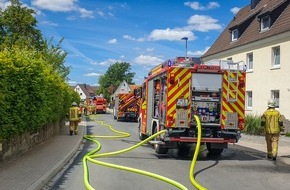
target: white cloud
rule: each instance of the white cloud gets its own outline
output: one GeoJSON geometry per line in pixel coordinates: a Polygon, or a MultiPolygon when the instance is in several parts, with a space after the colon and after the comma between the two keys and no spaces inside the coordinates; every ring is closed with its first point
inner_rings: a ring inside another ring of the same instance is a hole
{"type": "Polygon", "coordinates": [[[199,50],[194,52],[190,51],[188,51],[188,54],[189,56],[198,57],[202,56],[209,48],[210,47],[207,47],[203,50],[199,50]]]}
{"type": "Polygon", "coordinates": [[[76,85],[78,83],[75,81],[70,80],[66,82],[70,85],[76,85]]]}
{"type": "Polygon", "coordinates": [[[207,6],[203,6],[198,2],[185,2],[184,5],[189,7],[194,10],[206,10],[213,9],[221,7],[220,6],[218,2],[209,2],[207,6]]]}
{"type": "Polygon", "coordinates": [[[149,36],[149,39],[152,40],[168,40],[170,41],[181,40],[181,38],[186,37],[184,36],[188,37],[188,40],[194,40],[196,38],[192,32],[188,30],[180,29],[172,29],[166,28],[168,29],[157,29],[153,30],[149,36]]]}
{"type": "Polygon", "coordinates": [[[40,24],[51,26],[54,26],[55,27],[59,25],[56,23],[54,23],[50,21],[41,21],[40,24]]]}
{"type": "Polygon", "coordinates": [[[103,74],[99,73],[91,72],[93,73],[88,73],[83,76],[92,77],[101,76],[103,74]]]}
{"type": "Polygon", "coordinates": [[[101,62],[95,63],[102,66],[108,66],[116,63],[117,62],[121,62],[121,61],[116,59],[110,58],[106,60],[101,62]]]}
{"type": "Polygon", "coordinates": [[[240,9],[239,7],[234,7],[231,9],[230,10],[234,15],[237,14],[240,9]]]}
{"type": "Polygon", "coordinates": [[[37,7],[41,9],[44,9],[57,12],[65,12],[74,10],[78,7],[77,6],[76,4],[77,0],[32,0],[32,5],[37,7]]]}
{"type": "Polygon", "coordinates": [[[94,12],[78,6],[77,3],[78,0],[32,0],[31,4],[39,9],[47,10],[55,12],[68,12],[75,11],[79,13],[81,18],[94,18],[94,12]]]}
{"type": "Polygon", "coordinates": [[[7,6],[9,6],[11,4],[9,0],[9,2],[6,0],[1,0],[0,3],[0,8],[4,10],[5,8],[6,10],[7,6]]]}
{"type": "Polygon", "coordinates": [[[104,17],[105,15],[105,13],[103,11],[99,10],[96,11],[99,16],[104,17]]]}
{"type": "Polygon", "coordinates": [[[208,6],[206,7],[209,9],[213,9],[221,7],[220,6],[218,2],[209,2],[208,6]]]}
{"type": "Polygon", "coordinates": [[[154,50],[154,48],[146,48],[146,51],[149,52],[153,52],[154,50]]]}
{"type": "Polygon", "coordinates": [[[117,39],[112,39],[107,42],[110,44],[116,44],[117,43],[117,39]]]}
{"type": "Polygon", "coordinates": [[[223,27],[219,24],[218,25],[218,20],[206,15],[192,15],[188,20],[189,27],[188,25],[187,29],[189,29],[194,30],[202,32],[206,32],[210,30],[219,30],[223,27]]]}
{"type": "Polygon", "coordinates": [[[159,64],[163,62],[164,60],[160,58],[154,56],[146,55],[141,55],[137,57],[134,60],[135,63],[141,65],[152,65],[154,66],[159,64]]]}
{"type": "Polygon", "coordinates": [[[94,18],[94,12],[83,8],[79,8],[79,13],[81,14],[81,18],[94,18]]]}
{"type": "Polygon", "coordinates": [[[126,39],[134,41],[142,42],[145,41],[145,38],[136,38],[129,35],[123,35],[123,38],[126,39]]]}

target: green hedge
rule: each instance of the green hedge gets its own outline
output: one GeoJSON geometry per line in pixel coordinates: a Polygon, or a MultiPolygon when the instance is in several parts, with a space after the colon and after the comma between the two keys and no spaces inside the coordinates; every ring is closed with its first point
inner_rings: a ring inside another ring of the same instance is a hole
{"type": "Polygon", "coordinates": [[[27,132],[35,132],[48,123],[59,120],[64,117],[72,101],[79,101],[79,95],[73,91],[58,74],[54,72],[49,63],[42,59],[42,54],[36,51],[20,49],[15,48],[11,50],[5,50],[0,52],[0,140],[7,139],[14,135],[18,135],[27,132]]]}

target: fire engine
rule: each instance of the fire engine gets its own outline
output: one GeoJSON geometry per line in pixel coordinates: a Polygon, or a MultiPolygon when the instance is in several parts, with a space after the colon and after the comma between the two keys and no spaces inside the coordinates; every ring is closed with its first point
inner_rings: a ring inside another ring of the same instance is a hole
{"type": "Polygon", "coordinates": [[[123,120],[124,121],[138,121],[139,114],[140,100],[135,94],[133,90],[132,92],[126,93],[120,93],[116,95],[113,112],[114,118],[115,119],[117,119],[117,121],[123,120]]]}
{"type": "Polygon", "coordinates": [[[99,96],[97,96],[93,98],[93,101],[92,101],[95,106],[95,111],[93,112],[98,113],[106,113],[107,105],[107,100],[101,95],[99,96]]]}
{"type": "Polygon", "coordinates": [[[193,115],[198,115],[201,122],[202,132],[202,136],[201,143],[206,144],[207,150],[212,154],[220,154],[224,149],[228,147],[228,143],[237,143],[240,137],[240,131],[244,128],[245,118],[245,84],[246,76],[242,62],[224,61],[213,61],[207,64],[197,63],[194,58],[178,57],[172,60],[169,60],[153,68],[143,83],[140,94],[141,103],[140,114],[138,120],[138,134],[141,141],[161,130],[166,130],[167,132],[157,137],[151,142],[154,146],[155,152],[161,154],[166,154],[168,149],[175,148],[182,150],[197,142],[197,123],[193,115]]]}

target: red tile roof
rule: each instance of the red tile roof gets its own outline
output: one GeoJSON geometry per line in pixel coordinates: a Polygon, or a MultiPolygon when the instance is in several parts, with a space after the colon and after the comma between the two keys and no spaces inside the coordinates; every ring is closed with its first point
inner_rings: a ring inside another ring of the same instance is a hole
{"type": "Polygon", "coordinates": [[[220,35],[209,49],[202,57],[206,57],[218,53],[237,47],[244,45],[263,39],[290,31],[290,5],[289,7],[290,0],[260,0],[254,9],[251,9],[251,5],[246,6],[239,11],[225,29],[220,35]],[[271,25],[269,29],[270,30],[260,31],[260,19],[266,15],[270,15],[271,19],[271,25]],[[240,37],[235,41],[231,41],[231,30],[237,28],[238,28],[240,37]]]}

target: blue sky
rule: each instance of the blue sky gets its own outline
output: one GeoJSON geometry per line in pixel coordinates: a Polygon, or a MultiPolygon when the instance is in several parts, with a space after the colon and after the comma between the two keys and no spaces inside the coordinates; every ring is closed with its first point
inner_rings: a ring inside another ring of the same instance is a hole
{"type": "MultiPolygon", "coordinates": [[[[199,57],[211,46],[239,9],[249,4],[251,0],[192,1],[174,0],[130,0],[124,1],[114,0],[20,0],[24,5],[35,10],[37,14],[35,15],[38,21],[38,27],[47,39],[54,38],[55,44],[63,37],[62,49],[68,52],[65,65],[71,67],[71,71],[68,82],[72,85],[79,83],[85,83],[91,85],[97,85],[99,76],[105,73],[110,65],[116,62],[127,62],[131,64],[131,71],[136,73],[134,80],[135,84],[141,84],[144,78],[152,68],[166,60],[185,55],[186,50],[185,45],[185,40],[180,39],[184,37],[188,37],[187,46],[188,44],[187,55],[190,56],[199,57]]],[[[6,0],[0,0],[0,7],[4,8],[10,3],[6,0]]]]}

